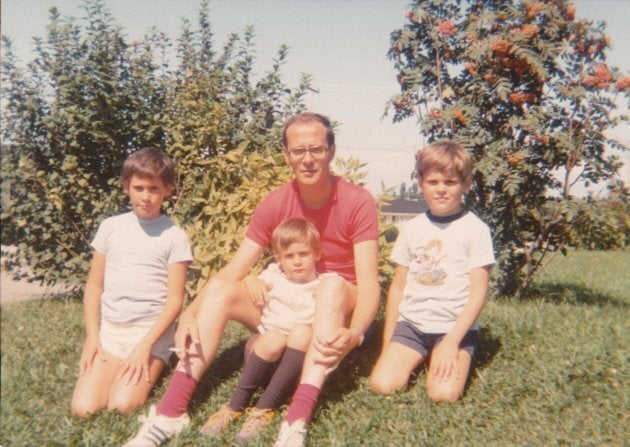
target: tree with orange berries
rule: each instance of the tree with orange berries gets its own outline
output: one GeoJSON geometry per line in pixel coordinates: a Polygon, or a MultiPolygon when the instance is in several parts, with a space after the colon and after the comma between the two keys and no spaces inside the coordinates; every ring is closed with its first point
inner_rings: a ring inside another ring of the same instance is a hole
{"type": "Polygon", "coordinates": [[[491,225],[499,267],[496,279],[497,293],[520,296],[527,288],[552,251],[565,251],[580,202],[575,197],[576,192],[592,184],[606,183],[617,194],[628,195],[625,186],[617,177],[621,162],[609,149],[628,150],[607,136],[606,131],[628,118],[616,112],[617,105],[630,97],[628,77],[606,63],[606,50],[610,43],[603,24],[576,19],[576,10],[568,0],[515,1],[511,0],[415,0],[405,15],[405,25],[392,32],[389,56],[399,73],[400,93],[390,100],[394,122],[414,117],[428,142],[454,138],[473,154],[475,164],[473,188],[467,199],[469,206],[491,225]]]}

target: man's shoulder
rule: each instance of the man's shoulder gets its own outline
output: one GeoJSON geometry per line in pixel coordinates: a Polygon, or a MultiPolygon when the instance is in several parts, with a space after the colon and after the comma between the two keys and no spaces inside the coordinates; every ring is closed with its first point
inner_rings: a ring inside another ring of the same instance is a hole
{"type": "Polygon", "coordinates": [[[375,203],[374,197],[372,195],[367,189],[362,186],[352,183],[344,179],[339,177],[337,178],[335,183],[338,197],[343,200],[347,200],[353,202],[357,200],[367,200],[371,201],[375,203]]]}

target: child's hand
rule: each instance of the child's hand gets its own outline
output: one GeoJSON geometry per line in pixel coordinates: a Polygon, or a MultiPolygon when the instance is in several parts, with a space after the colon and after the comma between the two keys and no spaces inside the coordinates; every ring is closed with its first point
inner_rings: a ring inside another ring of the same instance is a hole
{"type": "Polygon", "coordinates": [[[104,362],[105,360],[100,342],[99,336],[97,335],[92,337],[87,337],[84,343],[81,357],[80,362],[80,376],[91,372],[95,359],[98,355],[104,362]]]}
{"type": "Polygon", "coordinates": [[[150,380],[150,368],[151,344],[142,340],[136,346],[125,360],[120,367],[119,372],[116,379],[119,380],[126,377],[126,384],[129,385],[130,383],[137,384],[143,377],[148,383],[150,380]]]}
{"type": "Polygon", "coordinates": [[[268,292],[271,288],[271,285],[265,282],[259,278],[253,275],[249,275],[243,280],[248,290],[250,298],[255,304],[259,306],[263,306],[267,302],[268,298],[268,292]]]}
{"type": "Polygon", "coordinates": [[[458,343],[454,343],[445,337],[443,340],[436,345],[431,354],[430,367],[429,372],[433,377],[439,381],[447,381],[457,370],[457,364],[459,349],[458,343]]]}

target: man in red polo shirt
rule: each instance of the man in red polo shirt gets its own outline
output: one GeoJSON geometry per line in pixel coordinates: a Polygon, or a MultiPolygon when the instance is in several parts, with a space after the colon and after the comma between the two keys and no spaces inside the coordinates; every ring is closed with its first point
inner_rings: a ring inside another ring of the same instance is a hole
{"type": "Polygon", "coordinates": [[[186,410],[197,383],[215,358],[226,323],[235,319],[253,330],[258,326],[267,290],[266,285],[253,276],[247,276],[270,242],[273,229],[287,218],[300,217],[312,221],[320,232],[322,257],[317,266],[319,272],[336,272],[337,276],[323,278],[317,288],[313,341],[307,353],[300,382],[292,400],[279,440],[284,437],[293,445],[302,444],[320,392],[327,374],[334,369],[350,350],[361,344],[364,334],[376,315],[380,292],[377,267],[377,251],[378,225],[376,204],[368,191],[333,175],[330,171],[330,163],[335,154],[334,132],[327,118],[318,114],[307,112],[293,116],[285,123],[283,131],[283,153],[294,174],[294,180],[271,192],[256,208],[245,237],[235,255],[225,267],[206,283],[199,295],[182,314],[176,336],[179,362],[164,396],[156,408],[152,410],[137,436],[129,442],[128,446],[160,445],[178,433],[190,422],[186,410]]]}

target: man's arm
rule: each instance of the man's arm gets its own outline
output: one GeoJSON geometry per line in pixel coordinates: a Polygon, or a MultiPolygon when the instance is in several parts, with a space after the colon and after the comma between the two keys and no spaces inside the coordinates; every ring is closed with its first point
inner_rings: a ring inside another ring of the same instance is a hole
{"type": "Polygon", "coordinates": [[[354,249],[354,257],[357,280],[357,296],[355,308],[352,317],[350,328],[352,335],[352,347],[356,347],[361,342],[364,335],[375,317],[379,307],[380,295],[380,288],[378,280],[378,245],[376,240],[370,240],[355,244],[354,249]]]}

